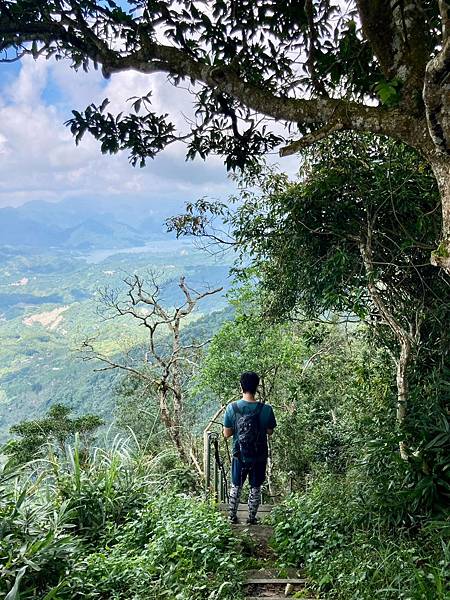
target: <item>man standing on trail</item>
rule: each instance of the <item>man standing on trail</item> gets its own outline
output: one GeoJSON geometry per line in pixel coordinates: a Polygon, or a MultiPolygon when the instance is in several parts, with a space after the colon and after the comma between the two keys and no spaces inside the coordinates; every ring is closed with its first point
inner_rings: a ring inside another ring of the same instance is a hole
{"type": "Polygon", "coordinates": [[[237,523],[237,511],[243,485],[247,477],[249,478],[250,490],[248,501],[248,524],[257,524],[256,516],[261,500],[261,486],[265,479],[268,454],[267,436],[272,434],[276,424],[274,413],[270,405],[255,401],[255,396],[259,383],[259,376],[254,372],[246,372],[241,375],[240,382],[242,394],[242,399],[232,403],[228,406],[225,413],[223,433],[225,438],[233,437],[232,482],[230,493],[229,512],[229,520],[233,523],[237,523]]]}

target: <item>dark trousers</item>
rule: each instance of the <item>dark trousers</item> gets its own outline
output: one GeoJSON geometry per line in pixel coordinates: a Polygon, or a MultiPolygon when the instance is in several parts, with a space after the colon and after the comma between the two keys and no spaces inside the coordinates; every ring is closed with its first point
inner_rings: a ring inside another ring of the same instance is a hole
{"type": "Polygon", "coordinates": [[[262,483],[265,481],[267,461],[256,462],[247,464],[242,463],[238,458],[234,457],[233,456],[231,469],[232,471],[232,482],[234,486],[242,487],[248,476],[250,488],[261,487],[262,483]]]}
{"type": "Polygon", "coordinates": [[[237,458],[233,456],[232,463],[232,485],[230,490],[229,513],[231,518],[235,518],[239,504],[242,487],[247,477],[249,478],[250,490],[248,501],[248,513],[251,520],[255,519],[261,500],[261,486],[265,479],[266,467],[267,461],[256,462],[252,464],[244,464],[237,458]]]}

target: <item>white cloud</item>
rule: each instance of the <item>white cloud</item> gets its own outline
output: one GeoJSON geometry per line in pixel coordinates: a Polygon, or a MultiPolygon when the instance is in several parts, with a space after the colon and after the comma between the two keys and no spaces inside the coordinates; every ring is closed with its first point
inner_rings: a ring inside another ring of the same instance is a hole
{"type": "Polygon", "coordinates": [[[7,139],[2,135],[0,135],[0,155],[2,154],[6,154],[6,147],[7,139]]]}
{"type": "MultiPolygon", "coordinates": [[[[36,199],[53,201],[67,197],[86,197],[94,199],[111,195],[133,197],[140,194],[156,201],[164,197],[179,198],[183,201],[206,194],[226,196],[231,187],[221,162],[213,159],[207,162],[186,163],[184,159],[184,147],[171,147],[143,169],[131,167],[124,152],[116,156],[102,155],[98,143],[87,134],[77,148],[70,132],[63,124],[71,115],[71,109],[83,110],[89,102],[98,102],[105,97],[110,97],[112,111],[129,109],[127,98],[146,94],[152,87],[154,110],[176,114],[181,108],[188,111],[190,99],[180,100],[186,93],[169,86],[162,76],[152,77],[132,72],[119,73],[105,83],[99,72],[84,73],[71,70],[66,63],[52,63],[27,59],[22,61],[18,75],[0,90],[0,206],[17,205],[36,199]]],[[[178,125],[183,125],[181,116],[178,125]]]]}
{"type": "MultiPolygon", "coordinates": [[[[33,200],[56,201],[67,197],[97,199],[123,196],[131,200],[138,196],[156,202],[168,202],[192,200],[205,195],[225,198],[233,188],[220,158],[212,157],[205,161],[185,162],[185,147],[182,143],[170,146],[143,169],[130,167],[125,153],[113,156],[101,154],[99,144],[87,133],[77,148],[69,130],[63,124],[71,115],[71,109],[83,110],[89,103],[109,98],[111,112],[131,110],[127,98],[145,95],[152,89],[152,106],[157,113],[169,113],[169,117],[181,131],[186,130],[185,115],[192,116],[192,96],[185,90],[172,87],[163,74],[149,76],[130,71],[117,74],[105,81],[99,72],[74,72],[66,62],[34,61],[29,58],[21,62],[20,71],[12,77],[7,71],[8,83],[0,87],[0,206],[17,205],[33,200]]],[[[289,163],[281,162],[283,169],[295,165],[292,171],[296,171],[298,160],[295,156],[289,163]]]]}
{"type": "Polygon", "coordinates": [[[67,113],[68,118],[70,115],[70,109],[75,108],[79,109],[84,108],[94,100],[100,97],[102,89],[105,87],[105,81],[101,76],[99,72],[94,70],[87,72],[80,70],[76,71],[69,67],[68,61],[50,62],[50,70],[49,75],[50,83],[53,84],[58,91],[60,96],[60,102],[67,113]]]}
{"type": "Polygon", "coordinates": [[[31,107],[39,101],[42,93],[47,83],[48,63],[43,61],[35,62],[30,59],[23,60],[19,75],[12,84],[7,87],[5,91],[6,98],[16,105],[27,105],[31,107]]]}

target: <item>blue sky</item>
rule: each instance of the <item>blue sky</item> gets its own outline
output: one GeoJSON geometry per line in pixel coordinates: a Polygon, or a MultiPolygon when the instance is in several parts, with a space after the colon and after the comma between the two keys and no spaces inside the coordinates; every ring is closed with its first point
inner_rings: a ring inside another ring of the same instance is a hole
{"type": "MultiPolygon", "coordinates": [[[[157,112],[169,112],[171,120],[181,129],[185,126],[184,115],[190,114],[192,98],[185,90],[177,89],[170,85],[162,73],[150,76],[130,71],[113,75],[109,80],[104,80],[99,72],[74,72],[66,61],[38,60],[27,58],[14,64],[0,64],[0,207],[15,206],[34,200],[56,201],[67,198],[90,198],[93,202],[97,198],[147,199],[153,203],[170,203],[179,208],[185,202],[205,196],[224,199],[234,190],[221,160],[216,156],[204,161],[185,162],[183,145],[171,146],[143,169],[130,167],[126,154],[102,156],[97,142],[87,134],[77,148],[69,131],[63,124],[71,115],[71,109],[83,110],[90,102],[99,102],[105,97],[110,98],[112,111],[128,110],[127,98],[146,94],[151,88],[153,105],[157,112]]],[[[282,167],[293,172],[297,169],[298,158],[283,160],[282,167]]]]}

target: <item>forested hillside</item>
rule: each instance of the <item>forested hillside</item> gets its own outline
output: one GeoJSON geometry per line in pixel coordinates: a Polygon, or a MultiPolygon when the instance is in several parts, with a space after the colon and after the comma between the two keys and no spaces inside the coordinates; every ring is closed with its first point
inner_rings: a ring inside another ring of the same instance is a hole
{"type": "MultiPolygon", "coordinates": [[[[5,441],[10,426],[24,418],[42,415],[52,403],[60,402],[67,403],[78,412],[96,410],[109,424],[112,420],[113,404],[112,391],[117,382],[114,374],[93,372],[92,366],[81,361],[79,351],[84,338],[99,335],[103,345],[111,355],[138,346],[146,341],[146,334],[140,327],[130,327],[128,322],[119,324],[104,322],[101,313],[100,293],[107,287],[120,289],[127,274],[154,272],[164,286],[164,297],[169,304],[175,301],[177,294],[177,279],[180,273],[186,273],[193,286],[224,285],[227,289],[228,271],[226,265],[197,252],[193,246],[170,239],[159,239],[142,246],[115,248],[116,240],[108,234],[109,246],[96,248],[95,238],[91,238],[93,249],[89,252],[67,252],[47,245],[39,249],[24,249],[20,244],[3,246],[0,262],[1,365],[0,372],[0,440],[5,441]]],[[[222,295],[208,300],[202,306],[203,315],[224,309],[225,301],[222,295]]],[[[164,232],[161,224],[159,238],[164,232]]]]}

